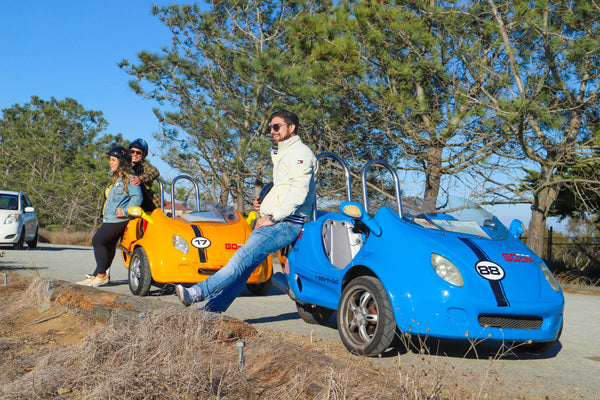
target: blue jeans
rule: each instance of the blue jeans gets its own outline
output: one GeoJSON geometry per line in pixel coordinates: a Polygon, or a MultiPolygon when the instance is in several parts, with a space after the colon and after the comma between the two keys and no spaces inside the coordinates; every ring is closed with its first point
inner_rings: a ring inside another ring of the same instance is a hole
{"type": "Polygon", "coordinates": [[[299,235],[302,229],[302,224],[287,222],[279,222],[274,225],[262,227],[253,231],[245,245],[238,249],[227,264],[221,269],[204,281],[195,285],[194,289],[200,288],[202,292],[202,298],[197,300],[208,300],[206,305],[201,309],[213,312],[223,312],[227,309],[243,289],[249,277],[256,267],[272,253],[292,243],[299,235]]]}

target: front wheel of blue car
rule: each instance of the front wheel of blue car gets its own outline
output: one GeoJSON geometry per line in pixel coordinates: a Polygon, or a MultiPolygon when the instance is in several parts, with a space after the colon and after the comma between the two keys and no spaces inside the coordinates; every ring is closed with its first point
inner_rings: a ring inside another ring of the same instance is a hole
{"type": "Polygon", "coordinates": [[[376,356],[385,351],[391,344],[394,338],[396,326],[392,308],[385,290],[379,280],[370,276],[361,276],[350,281],[343,291],[339,304],[337,318],[338,329],[342,342],[349,351],[353,353],[368,356],[376,356]]]}

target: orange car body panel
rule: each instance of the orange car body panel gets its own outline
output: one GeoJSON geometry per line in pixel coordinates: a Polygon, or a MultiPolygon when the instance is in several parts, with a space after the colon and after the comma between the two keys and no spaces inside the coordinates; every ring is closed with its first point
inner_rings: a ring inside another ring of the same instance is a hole
{"type": "MultiPolygon", "coordinates": [[[[202,218],[196,219],[185,215],[174,218],[169,217],[160,209],[155,209],[150,215],[154,222],[148,223],[142,235],[142,218],[137,218],[130,221],[123,235],[121,243],[128,252],[122,250],[123,262],[129,268],[130,254],[138,247],[142,247],[147,256],[153,281],[159,283],[195,283],[203,281],[226,265],[231,257],[239,247],[245,244],[252,231],[246,220],[237,211],[235,218],[223,222],[207,221],[202,218]],[[173,240],[173,235],[178,235],[187,242],[189,249],[186,254],[174,247],[173,240]],[[198,237],[210,239],[210,245],[202,249],[192,246],[192,240],[198,237]]],[[[252,273],[247,283],[260,283],[268,281],[272,274],[272,257],[268,256],[252,273]]]]}

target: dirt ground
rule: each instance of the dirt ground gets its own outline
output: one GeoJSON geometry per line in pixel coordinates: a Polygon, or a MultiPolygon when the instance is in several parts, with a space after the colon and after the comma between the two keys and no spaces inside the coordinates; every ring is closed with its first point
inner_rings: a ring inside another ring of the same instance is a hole
{"type": "MultiPolygon", "coordinates": [[[[0,399],[336,399],[530,399],[545,398],[505,392],[500,377],[489,371],[474,371],[442,368],[424,354],[419,363],[408,364],[405,359],[394,368],[384,367],[375,359],[355,356],[349,353],[342,344],[282,331],[259,331],[244,322],[133,296],[125,296],[63,282],[27,277],[8,271],[8,285],[0,283],[0,399]],[[244,365],[240,366],[239,342],[243,342],[244,365]]],[[[546,386],[534,379],[528,386],[546,386]]]]}
{"type": "Polygon", "coordinates": [[[281,332],[258,332],[251,326],[240,321],[223,321],[198,316],[206,314],[178,308],[165,311],[139,308],[148,303],[138,301],[128,303],[92,288],[85,288],[90,292],[81,292],[76,288],[50,288],[43,279],[30,279],[16,274],[9,277],[9,286],[0,285],[0,379],[0,399],[106,399],[215,399],[219,398],[244,399],[423,399],[509,398],[501,393],[482,392],[477,377],[460,373],[453,376],[432,366],[428,367],[404,365],[393,368],[383,368],[369,359],[349,354],[342,345],[281,332]],[[239,342],[244,341],[244,365],[240,368],[239,342]]]}

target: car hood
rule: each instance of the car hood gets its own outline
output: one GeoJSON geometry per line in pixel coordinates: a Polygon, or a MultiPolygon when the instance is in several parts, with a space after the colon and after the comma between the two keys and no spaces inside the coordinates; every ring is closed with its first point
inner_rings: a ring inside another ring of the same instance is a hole
{"type": "Polygon", "coordinates": [[[474,285],[491,290],[495,297],[498,305],[509,305],[511,301],[529,301],[540,298],[543,292],[551,289],[540,268],[541,259],[518,239],[514,238],[498,241],[467,238],[462,237],[458,239],[469,249],[473,256],[469,257],[471,265],[466,264],[467,274],[474,285]]]}

